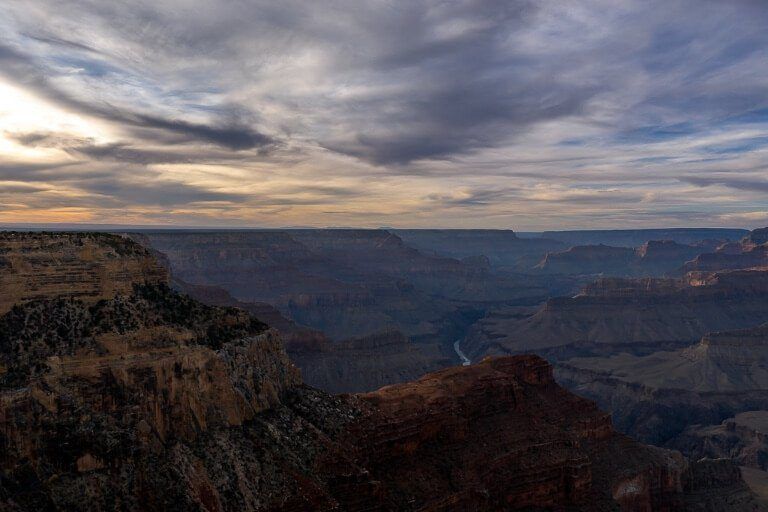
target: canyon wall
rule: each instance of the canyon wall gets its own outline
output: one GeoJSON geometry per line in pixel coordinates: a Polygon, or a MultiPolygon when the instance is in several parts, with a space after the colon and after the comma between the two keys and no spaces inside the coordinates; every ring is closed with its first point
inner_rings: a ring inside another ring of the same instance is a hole
{"type": "MultiPolygon", "coordinates": [[[[49,295],[23,299],[0,316],[0,510],[41,510],[360,511],[438,511],[551,509],[708,510],[755,510],[755,500],[732,470],[687,461],[676,452],[642,445],[614,431],[609,417],[589,401],[572,395],[554,382],[551,365],[534,355],[488,359],[470,367],[450,368],[367,394],[334,397],[304,385],[274,331],[242,309],[205,305],[137,272],[126,285],[98,298],[58,287],[49,295]]],[[[145,261],[146,253],[128,242],[128,252],[116,253],[117,266],[126,269],[145,261]]],[[[49,243],[79,246],[91,240],[87,235],[41,235],[49,243]]],[[[99,252],[126,240],[115,237],[94,241],[99,252]]],[[[36,254],[21,247],[18,254],[36,254]]]]}
{"type": "Polygon", "coordinates": [[[16,303],[42,298],[48,298],[62,295],[75,296],[89,302],[111,297],[116,293],[130,292],[134,283],[155,283],[166,282],[168,278],[166,270],[143,248],[119,237],[99,233],[50,235],[36,233],[0,232],[0,314],[5,313],[16,303]]]}
{"type": "Polygon", "coordinates": [[[690,345],[711,331],[752,327],[768,321],[768,271],[739,270],[713,273],[688,273],[684,279],[636,279],[602,278],[589,285],[578,296],[553,298],[531,315],[522,317],[490,317],[477,323],[463,346],[471,355],[535,352],[556,359],[564,359],[578,355],[607,355],[621,351],[639,354],[690,345]]]}
{"type": "Polygon", "coordinates": [[[763,325],[754,328],[712,333],[704,336],[700,342],[691,346],[673,351],[661,351],[643,356],[622,353],[607,357],[579,357],[559,362],[557,366],[558,380],[573,391],[593,399],[613,412],[614,419],[621,430],[647,442],[666,443],[691,426],[719,425],[724,420],[746,411],[768,410],[768,372],[766,368],[768,341],[768,326],[763,325]]]}

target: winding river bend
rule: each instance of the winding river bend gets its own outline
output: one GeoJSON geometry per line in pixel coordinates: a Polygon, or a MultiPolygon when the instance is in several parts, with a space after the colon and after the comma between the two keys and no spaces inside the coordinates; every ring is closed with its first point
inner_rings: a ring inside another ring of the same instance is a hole
{"type": "Polygon", "coordinates": [[[461,351],[460,344],[462,340],[460,339],[459,339],[454,342],[453,346],[456,353],[461,360],[463,366],[468,366],[471,364],[471,360],[461,351]]]}

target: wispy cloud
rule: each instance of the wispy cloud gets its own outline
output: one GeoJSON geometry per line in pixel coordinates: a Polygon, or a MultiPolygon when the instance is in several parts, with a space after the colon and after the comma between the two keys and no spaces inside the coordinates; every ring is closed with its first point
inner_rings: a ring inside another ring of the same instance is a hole
{"type": "Polygon", "coordinates": [[[102,2],[94,0],[5,0],[0,27],[0,86],[21,91],[17,98],[0,99],[0,220],[54,217],[63,213],[88,220],[253,225],[324,224],[544,228],[737,223],[756,226],[767,209],[765,171],[768,162],[768,33],[768,4],[759,1],[671,0],[581,0],[569,3],[525,0],[281,1],[172,0],[161,2],[102,2]]]}

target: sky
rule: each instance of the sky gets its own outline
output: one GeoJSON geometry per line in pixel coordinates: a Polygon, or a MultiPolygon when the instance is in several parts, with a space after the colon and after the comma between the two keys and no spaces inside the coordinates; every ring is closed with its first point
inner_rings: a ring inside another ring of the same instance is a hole
{"type": "Polygon", "coordinates": [[[768,225],[768,7],[765,0],[303,0],[123,0],[0,0],[0,223],[97,223],[177,226],[264,227],[307,226],[506,228],[521,230],[708,226],[758,227],[768,225]]]}

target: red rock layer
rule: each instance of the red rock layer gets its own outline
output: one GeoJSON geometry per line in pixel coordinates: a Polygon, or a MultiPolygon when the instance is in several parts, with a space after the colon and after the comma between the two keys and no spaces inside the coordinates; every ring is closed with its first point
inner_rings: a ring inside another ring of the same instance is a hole
{"type": "Polygon", "coordinates": [[[672,452],[644,447],[614,432],[608,415],[597,409],[593,403],[570,394],[553,381],[551,365],[537,356],[517,356],[485,360],[470,367],[452,368],[430,374],[414,382],[392,386],[361,396],[376,412],[364,428],[363,445],[369,456],[368,469],[382,482],[393,509],[442,510],[517,510],[529,507],[577,507],[596,510],[616,502],[631,510],[662,510],[654,506],[673,506],[681,491],[680,480],[686,464],[672,452]],[[617,471],[608,470],[617,462],[608,454],[622,452],[629,462],[617,471]]]}

